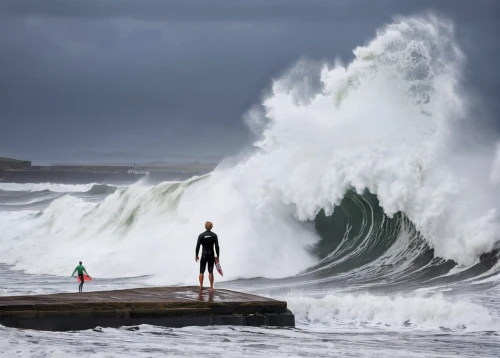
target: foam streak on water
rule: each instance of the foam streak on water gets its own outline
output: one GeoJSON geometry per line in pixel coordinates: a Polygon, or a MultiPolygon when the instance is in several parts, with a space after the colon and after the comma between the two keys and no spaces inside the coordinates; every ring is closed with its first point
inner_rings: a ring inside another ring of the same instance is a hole
{"type": "Polygon", "coordinates": [[[431,356],[448,357],[470,357],[474,356],[489,357],[492,349],[499,349],[498,345],[492,346],[491,339],[499,339],[490,335],[469,334],[457,336],[446,332],[438,336],[430,336],[423,333],[390,333],[356,329],[331,332],[311,329],[284,329],[240,327],[220,327],[171,329],[141,325],[127,329],[105,329],[101,332],[87,331],[76,333],[49,333],[30,331],[17,331],[0,328],[0,340],[4,345],[0,346],[0,350],[12,357],[43,356],[54,357],[75,357],[79,356],[104,357],[162,357],[166,356],[187,357],[199,356],[210,357],[219,357],[223,355],[247,357],[373,357],[377,356],[392,357],[427,357],[431,356]]]}

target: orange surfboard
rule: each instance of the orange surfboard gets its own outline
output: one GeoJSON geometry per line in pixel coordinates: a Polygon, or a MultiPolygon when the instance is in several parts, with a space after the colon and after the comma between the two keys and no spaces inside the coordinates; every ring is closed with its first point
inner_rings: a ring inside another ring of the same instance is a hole
{"type": "MultiPolygon", "coordinates": [[[[84,280],[85,282],[90,281],[92,281],[92,278],[91,277],[87,275],[82,275],[84,276],[84,280]]],[[[79,274],[77,277],[78,283],[80,283],[81,282],[79,274]]]]}

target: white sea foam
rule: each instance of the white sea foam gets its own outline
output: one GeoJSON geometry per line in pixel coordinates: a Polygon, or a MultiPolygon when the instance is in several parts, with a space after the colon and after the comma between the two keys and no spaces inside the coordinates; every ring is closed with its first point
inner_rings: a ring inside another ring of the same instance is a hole
{"type": "Polygon", "coordinates": [[[416,295],[379,296],[366,294],[331,294],[321,298],[291,295],[286,298],[289,307],[294,313],[299,322],[311,325],[337,325],[341,322],[346,325],[351,323],[371,327],[375,326],[390,329],[410,328],[415,329],[441,329],[459,331],[473,331],[500,330],[500,317],[483,306],[464,300],[454,300],[446,298],[439,294],[427,297],[416,295]]]}

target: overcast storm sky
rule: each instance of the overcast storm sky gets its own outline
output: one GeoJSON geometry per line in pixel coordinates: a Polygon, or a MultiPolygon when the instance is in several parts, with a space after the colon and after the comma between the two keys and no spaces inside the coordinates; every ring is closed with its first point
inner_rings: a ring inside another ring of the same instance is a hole
{"type": "Polygon", "coordinates": [[[0,155],[26,159],[42,164],[61,162],[115,162],[173,160],[209,160],[237,152],[252,140],[242,120],[244,112],[259,102],[272,80],[302,57],[333,62],[336,57],[349,62],[353,49],[374,37],[376,29],[392,20],[395,15],[410,15],[433,9],[455,21],[458,41],[468,58],[466,73],[468,85],[482,97],[491,117],[498,115],[500,90],[500,36],[499,25],[500,1],[490,0],[335,0],[329,1],[299,0],[179,0],[1,0],[0,6],[0,155]]]}

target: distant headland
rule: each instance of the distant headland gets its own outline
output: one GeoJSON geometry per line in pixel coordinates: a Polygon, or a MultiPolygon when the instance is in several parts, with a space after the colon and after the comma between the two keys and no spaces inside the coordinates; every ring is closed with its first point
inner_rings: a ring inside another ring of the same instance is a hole
{"type": "Polygon", "coordinates": [[[0,158],[0,169],[30,169],[32,166],[31,161],[20,160],[11,158],[1,157],[0,158]]]}
{"type": "Polygon", "coordinates": [[[180,180],[188,178],[194,175],[202,175],[211,172],[217,165],[217,163],[201,163],[197,162],[179,163],[165,163],[159,162],[136,165],[136,163],[125,164],[121,163],[113,164],[59,164],[43,166],[33,165],[31,161],[0,157],[0,180],[4,182],[52,182],[81,183],[92,182],[101,183],[118,181],[123,182],[135,181],[142,177],[146,176],[150,178],[154,181],[173,180],[180,180]]]}

